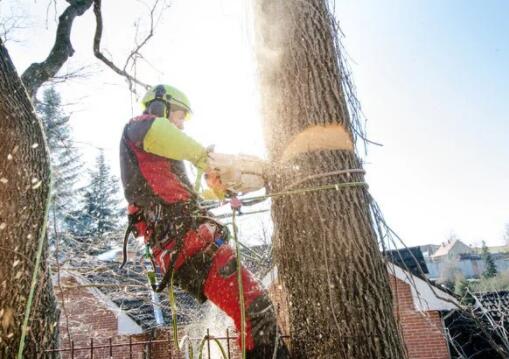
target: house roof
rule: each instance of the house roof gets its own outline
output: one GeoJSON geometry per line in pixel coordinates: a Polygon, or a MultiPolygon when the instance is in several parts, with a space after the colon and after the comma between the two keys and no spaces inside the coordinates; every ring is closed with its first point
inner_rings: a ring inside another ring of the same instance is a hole
{"type": "MultiPolygon", "coordinates": [[[[83,271],[81,275],[92,284],[98,284],[97,289],[140,326],[144,331],[157,326],[151,296],[151,290],[147,284],[147,279],[140,264],[129,262],[123,270],[118,269],[120,263],[118,257],[114,255],[104,255],[99,261],[96,257],[87,261],[87,267],[93,267],[94,270],[83,271]]],[[[427,268],[419,248],[413,247],[406,250],[393,251],[385,252],[394,264],[400,274],[401,279],[409,283],[415,283],[418,278],[422,282],[419,291],[429,295],[428,291],[422,287],[423,282],[427,287],[429,285],[417,276],[419,271],[415,259],[426,274],[427,268]],[[404,271],[401,267],[408,268],[409,272],[404,271]],[[409,276],[416,277],[409,280],[409,276]]],[[[271,245],[261,245],[242,249],[241,254],[243,262],[252,272],[257,273],[259,277],[267,277],[267,273],[274,269],[271,258],[271,245]]],[[[187,324],[203,318],[205,308],[190,295],[182,290],[174,288],[177,307],[177,324],[187,324]]],[[[166,291],[160,294],[160,305],[165,326],[171,324],[171,310],[166,291]]],[[[425,300],[432,303],[426,308],[444,308],[448,305],[427,299],[425,300]]],[[[74,267],[79,268],[80,264],[75,262],[74,267]]],[[[416,293],[416,298],[422,294],[416,293]]],[[[263,284],[268,285],[265,279],[263,284]]],[[[443,292],[441,289],[435,288],[437,290],[443,292]]],[[[445,297],[449,295],[444,292],[445,297]]]]}
{"type": "Polygon", "coordinates": [[[435,252],[440,246],[441,245],[433,244],[424,244],[426,245],[421,245],[419,246],[424,256],[429,256],[435,252]]]}
{"type": "Polygon", "coordinates": [[[416,276],[423,277],[424,275],[429,273],[423,254],[419,245],[416,247],[410,247],[394,250],[385,251],[385,255],[387,259],[396,265],[402,268],[406,269],[416,276]]]}
{"type": "Polygon", "coordinates": [[[467,245],[460,240],[458,239],[451,239],[453,240],[449,240],[446,242],[441,244],[437,251],[430,256],[433,258],[440,257],[448,255],[452,248],[453,249],[456,245],[460,245],[466,247],[470,249],[467,245]]]}
{"type": "MultiPolygon", "coordinates": [[[[81,280],[88,281],[88,285],[93,284],[98,286],[90,286],[103,294],[105,298],[133,320],[144,330],[157,327],[151,296],[152,292],[147,283],[147,278],[141,265],[130,260],[123,269],[119,269],[121,248],[114,248],[85,260],[77,258],[68,263],[73,270],[78,270],[81,280]]],[[[175,286],[174,290],[177,309],[177,324],[187,324],[203,319],[208,306],[201,304],[191,295],[175,286]]],[[[257,275],[262,276],[271,268],[271,248],[268,244],[241,249],[241,255],[244,265],[257,275]]],[[[172,319],[172,313],[167,291],[162,291],[159,295],[164,325],[171,325],[172,319]]]]}
{"type": "MultiPolygon", "coordinates": [[[[54,285],[59,285],[56,281],[60,281],[68,285],[66,289],[71,291],[75,288],[89,292],[94,297],[98,307],[103,307],[108,309],[115,314],[117,321],[117,335],[129,335],[143,333],[142,327],[131,318],[124,312],[107,296],[96,288],[92,286],[88,280],[79,274],[63,269],[58,276],[53,276],[54,285]],[[78,286],[85,286],[81,288],[78,286]]],[[[93,315],[93,313],[86,313],[78,300],[77,304],[79,309],[82,309],[77,313],[87,315],[93,315]]],[[[58,293],[59,291],[64,288],[59,286],[56,289],[58,293]]]]}
{"type": "Polygon", "coordinates": [[[388,272],[395,277],[408,284],[410,287],[412,295],[414,307],[417,311],[447,311],[457,309],[456,305],[457,301],[455,297],[447,292],[443,289],[431,283],[420,277],[415,275],[392,263],[388,263],[387,268],[388,272]]]}
{"type": "Polygon", "coordinates": [[[258,278],[262,278],[271,270],[272,266],[272,246],[267,244],[263,244],[261,245],[252,246],[248,247],[244,247],[240,249],[242,264],[246,267],[258,278]]]}
{"type": "MultiPolygon", "coordinates": [[[[94,287],[101,292],[123,312],[138,324],[144,331],[158,326],[154,312],[154,307],[151,296],[152,292],[147,283],[147,278],[140,264],[128,263],[124,269],[118,269],[120,264],[117,260],[102,261],[92,259],[87,261],[87,267],[93,266],[93,270],[86,270],[79,274],[91,283],[98,286],[94,287]]],[[[177,324],[187,324],[202,318],[205,309],[194,297],[178,288],[174,288],[177,311],[177,324]]],[[[170,325],[172,321],[172,313],[168,297],[167,291],[159,292],[160,304],[164,325],[170,325]]],[[[80,268],[75,262],[73,267],[80,268]]]]}
{"type": "Polygon", "coordinates": [[[509,325],[509,291],[499,291],[497,292],[477,293],[476,295],[482,305],[489,313],[493,319],[497,322],[504,322],[505,325],[509,325]]]}

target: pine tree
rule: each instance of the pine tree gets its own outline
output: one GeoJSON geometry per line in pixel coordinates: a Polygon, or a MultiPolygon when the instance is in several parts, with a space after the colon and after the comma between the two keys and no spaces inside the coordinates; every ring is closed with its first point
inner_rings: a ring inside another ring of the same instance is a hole
{"type": "Polygon", "coordinates": [[[483,240],[482,247],[482,252],[481,256],[483,260],[485,265],[485,269],[482,275],[486,279],[495,277],[497,275],[497,271],[495,263],[491,254],[488,250],[488,247],[487,247],[485,242],[483,240]]]}
{"type": "Polygon", "coordinates": [[[464,277],[461,279],[457,280],[454,287],[454,293],[459,296],[460,300],[461,303],[465,305],[468,304],[470,305],[474,303],[474,299],[470,293],[470,289],[469,284],[464,277]]]}
{"type": "Polygon", "coordinates": [[[72,141],[72,131],[69,121],[70,117],[64,113],[60,96],[54,88],[50,87],[44,91],[42,101],[37,102],[36,109],[42,122],[49,148],[52,172],[52,189],[49,216],[49,234],[54,233],[52,229],[56,226],[55,228],[61,229],[66,217],[69,213],[77,201],[76,195],[80,192],[75,188],[83,167],[81,160],[81,156],[73,146],[72,141]]]}
{"type": "Polygon", "coordinates": [[[119,191],[119,187],[117,179],[111,174],[111,170],[106,161],[102,149],[96,159],[96,165],[94,170],[90,172],[90,182],[83,191],[82,207],[78,210],[71,213],[73,214],[66,221],[71,233],[83,240],[93,241],[93,240],[119,228],[122,212],[120,208],[119,191]]]}

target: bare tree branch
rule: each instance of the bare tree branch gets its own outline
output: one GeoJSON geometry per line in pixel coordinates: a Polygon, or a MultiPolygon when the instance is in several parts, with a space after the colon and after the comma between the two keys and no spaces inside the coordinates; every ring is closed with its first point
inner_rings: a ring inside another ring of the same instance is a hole
{"type": "MultiPolygon", "coordinates": [[[[143,58],[143,56],[140,52],[141,50],[148,42],[153,36],[156,25],[165,9],[169,7],[164,0],[155,0],[153,4],[149,9],[149,16],[150,26],[148,34],[145,36],[141,42],[137,42],[137,47],[131,52],[127,58],[123,68],[124,72],[129,65],[131,61],[135,63],[137,58],[143,58]],[[155,14],[158,7],[162,2],[162,7],[159,18],[156,21],[155,14]]],[[[137,28],[138,31],[138,25],[137,28]]]]}
{"type": "Polygon", "coordinates": [[[33,99],[41,85],[48,80],[54,77],[69,57],[73,56],[74,52],[70,39],[71,31],[75,17],[82,15],[91,7],[93,0],[67,0],[69,5],[59,18],[55,42],[53,47],[48,56],[43,62],[31,64],[25,71],[21,77],[24,85],[31,99],[33,99]]]}
{"type": "Polygon", "coordinates": [[[24,21],[25,19],[21,16],[14,15],[6,18],[0,17],[0,37],[2,37],[4,44],[10,41],[17,42],[15,39],[11,38],[11,34],[17,30],[26,28],[24,21]]]}
{"type": "Polygon", "coordinates": [[[84,65],[61,74],[53,76],[53,78],[48,80],[48,82],[53,83],[62,83],[68,80],[79,79],[85,79],[91,77],[93,73],[97,70],[96,66],[84,65]]]}
{"type": "MultiPolygon", "coordinates": [[[[103,28],[103,24],[101,6],[101,0],[94,0],[94,12],[96,19],[96,31],[94,37],[94,43],[93,45],[94,55],[109,67],[117,74],[126,78],[129,84],[129,88],[131,91],[135,91],[134,84],[140,85],[146,89],[148,89],[150,86],[131,75],[125,70],[126,65],[123,70],[118,67],[110,60],[104,56],[100,49],[103,28]]],[[[131,54],[135,53],[139,50],[140,46],[131,53],[131,54]]],[[[145,41],[143,44],[147,42],[145,41]]]]}

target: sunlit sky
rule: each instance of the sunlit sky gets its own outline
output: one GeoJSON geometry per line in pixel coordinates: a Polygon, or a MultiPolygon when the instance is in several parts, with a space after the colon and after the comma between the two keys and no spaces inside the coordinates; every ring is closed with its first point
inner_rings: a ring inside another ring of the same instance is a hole
{"type": "MultiPolygon", "coordinates": [[[[442,242],[453,232],[469,244],[479,244],[483,239],[491,245],[502,244],[504,225],[509,222],[509,125],[507,119],[509,103],[509,25],[505,17],[509,10],[509,3],[503,0],[482,2],[442,0],[416,1],[394,0],[386,2],[372,0],[336,1],[336,13],[345,36],[344,41],[360,100],[367,120],[368,137],[384,146],[369,146],[365,165],[371,192],[378,201],[390,225],[411,245],[442,242]]],[[[170,83],[184,90],[191,99],[195,115],[185,130],[205,145],[216,144],[216,151],[234,153],[239,152],[264,156],[258,88],[250,4],[248,0],[175,0],[161,19],[155,35],[143,52],[147,61],[139,63],[136,69],[138,77],[148,83],[170,83]]],[[[63,70],[71,70],[87,64],[90,76],[57,86],[71,112],[76,141],[86,160],[92,162],[98,147],[104,148],[114,170],[118,174],[117,147],[123,124],[141,108],[130,94],[123,80],[95,60],[92,53],[92,41],[95,24],[94,15],[90,11],[76,21],[72,36],[76,53],[63,70]]],[[[12,39],[6,45],[20,73],[32,62],[44,60],[54,37],[55,13],[46,0],[2,0],[0,4],[0,17],[14,13],[22,16],[25,27],[11,34],[12,39]]],[[[135,20],[148,12],[142,2],[122,1],[104,1],[104,28],[103,49],[120,65],[133,45],[135,20]]],[[[57,14],[67,3],[58,0],[57,14]]]]}

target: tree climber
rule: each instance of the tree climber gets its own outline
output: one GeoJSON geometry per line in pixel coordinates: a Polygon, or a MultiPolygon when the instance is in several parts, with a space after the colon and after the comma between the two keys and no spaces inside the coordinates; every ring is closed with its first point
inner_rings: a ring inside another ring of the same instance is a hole
{"type": "MultiPolygon", "coordinates": [[[[125,196],[129,204],[128,208],[130,228],[136,237],[143,236],[146,244],[150,247],[154,261],[164,275],[163,281],[156,290],[161,291],[173,273],[174,283],[195,296],[200,301],[210,300],[232,318],[239,333],[241,326],[241,317],[235,252],[227,243],[227,228],[215,220],[211,214],[201,209],[198,202],[199,198],[186,175],[183,160],[189,161],[201,171],[205,172],[209,188],[208,195],[212,193],[219,198],[224,198],[226,188],[217,172],[211,165],[213,154],[183,132],[184,122],[190,117],[191,109],[189,100],[180,90],[167,85],[158,85],[148,91],[142,101],[145,110],[143,114],[130,120],[124,128],[120,146],[121,175],[125,196]]],[[[241,266],[246,318],[246,344],[247,358],[272,358],[276,349],[278,358],[289,358],[286,346],[277,340],[278,330],[273,306],[265,291],[248,270],[241,266]]],[[[221,161],[221,155],[216,155],[216,160],[221,161]]],[[[238,173],[229,176],[240,178],[238,173]]]]}

